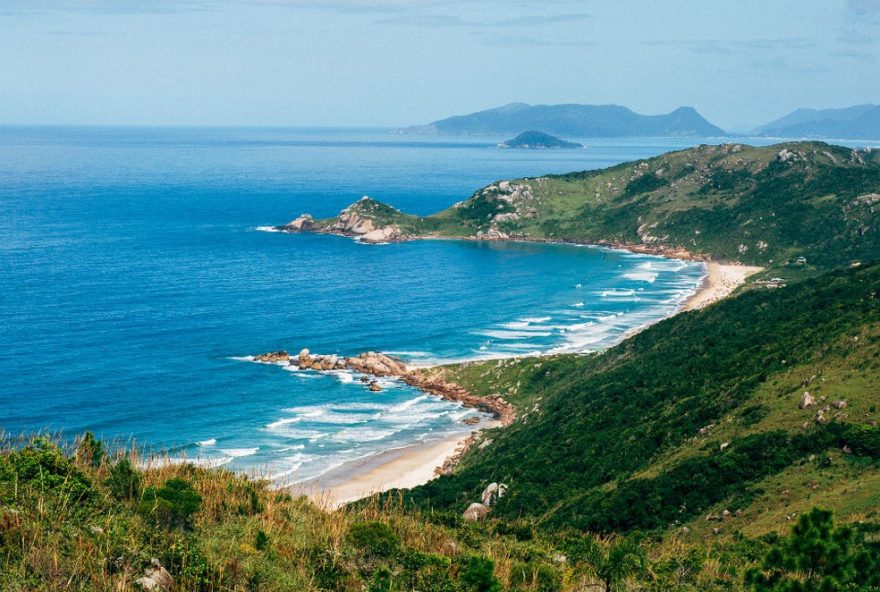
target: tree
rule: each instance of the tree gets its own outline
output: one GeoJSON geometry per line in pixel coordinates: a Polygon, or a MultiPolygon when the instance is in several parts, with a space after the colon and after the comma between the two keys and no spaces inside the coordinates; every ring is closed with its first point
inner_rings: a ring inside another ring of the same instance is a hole
{"type": "Polygon", "coordinates": [[[623,589],[627,581],[646,571],[647,556],[638,538],[634,536],[624,537],[613,536],[606,538],[581,538],[575,541],[569,541],[568,550],[572,560],[582,573],[598,580],[602,585],[605,592],[613,592],[623,589]]]}
{"type": "Polygon", "coordinates": [[[815,508],[808,513],[801,515],[789,536],[778,541],[766,555],[761,569],[751,569],[746,575],[746,582],[754,592],[834,592],[867,586],[876,585],[873,567],[877,567],[876,558],[869,550],[860,546],[853,530],[847,527],[835,528],[831,511],[815,508]]]}
{"type": "Polygon", "coordinates": [[[92,432],[88,431],[82,435],[77,444],[76,456],[79,461],[90,466],[95,467],[100,466],[105,456],[105,452],[102,443],[96,439],[92,432]]]}

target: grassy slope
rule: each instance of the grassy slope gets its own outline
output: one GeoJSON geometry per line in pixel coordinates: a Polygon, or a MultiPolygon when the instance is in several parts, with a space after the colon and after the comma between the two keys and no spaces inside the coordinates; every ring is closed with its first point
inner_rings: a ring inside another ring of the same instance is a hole
{"type": "MultiPolygon", "coordinates": [[[[749,293],[698,312],[684,313],[656,325],[601,355],[468,364],[445,370],[453,379],[480,393],[502,392],[521,407],[521,418],[508,429],[487,434],[493,444],[468,457],[453,477],[437,480],[411,494],[416,503],[460,509],[490,481],[505,481],[512,488],[495,513],[510,518],[526,516],[550,528],[573,526],[592,530],[673,529],[725,508],[753,513],[755,524],[777,528],[785,525],[785,515],[810,500],[792,481],[789,496],[772,504],[762,500],[773,483],[810,479],[820,482],[829,471],[854,469],[856,478],[875,484],[880,465],[864,450],[848,456],[835,452],[850,441],[852,424],[871,428],[880,418],[880,264],[837,272],[781,290],[749,293]],[[807,389],[824,405],[845,398],[849,407],[828,412],[829,424],[815,424],[816,407],[798,410],[798,400],[807,389]],[[808,386],[801,382],[816,375],[808,386]]],[[[831,485],[808,492],[850,520],[866,513],[875,521],[879,518],[875,492],[854,486],[852,496],[827,495],[831,485]]]]}
{"type": "Polygon", "coordinates": [[[552,564],[553,546],[529,534],[526,541],[494,531],[492,525],[439,525],[405,515],[394,503],[384,506],[372,503],[331,513],[321,511],[305,498],[296,498],[227,471],[199,469],[189,465],[166,466],[137,473],[141,481],[132,499],[116,498],[107,483],[114,461],[105,457],[98,466],[43,439],[0,450],[0,590],[7,592],[74,590],[102,592],[141,590],[135,583],[154,556],[176,578],[175,592],[217,591],[308,592],[320,590],[363,591],[381,565],[393,569],[395,590],[417,589],[426,592],[467,592],[457,585],[474,555],[495,561],[495,576],[506,584],[516,570],[545,570],[558,580],[562,575],[552,564]],[[190,482],[202,500],[188,527],[164,524],[144,501],[146,487],[159,487],[174,477],[190,482]],[[381,536],[352,538],[353,525],[378,521],[390,528],[391,545],[381,536]]]}

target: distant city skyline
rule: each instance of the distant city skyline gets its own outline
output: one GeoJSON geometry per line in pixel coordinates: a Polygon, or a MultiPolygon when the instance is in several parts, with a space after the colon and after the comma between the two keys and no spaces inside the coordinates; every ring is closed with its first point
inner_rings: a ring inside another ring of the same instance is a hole
{"type": "Polygon", "coordinates": [[[746,0],[735,3],[698,1],[616,2],[549,0],[542,3],[492,0],[448,3],[431,0],[122,0],[1,0],[0,5],[0,124],[53,124],[403,127],[516,102],[535,104],[619,104],[644,114],[667,113],[680,106],[692,106],[714,124],[730,131],[745,131],[802,107],[825,108],[880,102],[880,0],[787,0],[771,3],[746,0]]]}

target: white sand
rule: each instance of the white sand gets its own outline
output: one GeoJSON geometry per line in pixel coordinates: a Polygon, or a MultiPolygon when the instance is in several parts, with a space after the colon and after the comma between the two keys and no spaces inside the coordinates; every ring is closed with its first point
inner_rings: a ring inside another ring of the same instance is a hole
{"type": "Polygon", "coordinates": [[[710,261],[707,265],[707,275],[702,285],[695,294],[684,303],[683,310],[698,310],[727,296],[744,283],[747,277],[760,271],[764,268],[759,267],[731,264],[721,264],[710,261]]]}
{"type": "Polygon", "coordinates": [[[394,488],[410,488],[426,483],[435,477],[435,470],[443,465],[445,461],[460,451],[470,434],[463,433],[439,441],[381,454],[359,463],[353,463],[331,472],[317,479],[292,487],[294,493],[305,493],[319,506],[329,509],[334,509],[353,501],[394,488]]]}

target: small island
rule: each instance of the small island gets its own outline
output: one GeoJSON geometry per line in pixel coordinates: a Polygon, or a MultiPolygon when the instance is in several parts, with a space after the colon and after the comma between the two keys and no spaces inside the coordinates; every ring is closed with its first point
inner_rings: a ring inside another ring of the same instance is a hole
{"type": "Polygon", "coordinates": [[[538,131],[527,131],[520,134],[511,140],[498,144],[500,148],[541,148],[568,149],[583,148],[583,144],[563,140],[557,137],[538,131]]]}

